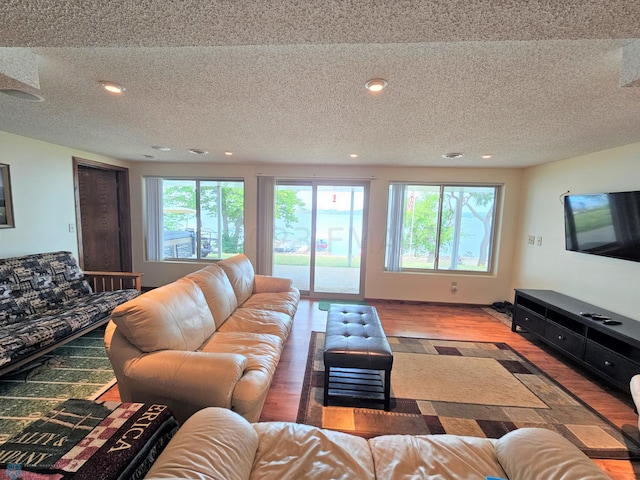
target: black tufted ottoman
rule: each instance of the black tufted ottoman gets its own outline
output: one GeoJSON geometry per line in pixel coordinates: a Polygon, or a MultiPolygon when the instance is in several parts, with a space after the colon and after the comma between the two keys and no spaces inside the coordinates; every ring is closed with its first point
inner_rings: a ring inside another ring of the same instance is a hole
{"type": "Polygon", "coordinates": [[[388,411],[390,407],[390,377],[393,361],[392,352],[375,307],[364,305],[345,305],[331,304],[328,312],[324,353],[324,406],[328,405],[329,397],[349,397],[384,403],[384,409],[388,411]],[[384,370],[384,377],[380,374],[384,370]]]}

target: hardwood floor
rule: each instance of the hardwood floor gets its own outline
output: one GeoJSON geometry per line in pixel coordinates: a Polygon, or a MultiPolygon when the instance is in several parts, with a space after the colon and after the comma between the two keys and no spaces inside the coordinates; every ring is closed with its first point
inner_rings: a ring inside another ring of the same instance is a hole
{"type": "MultiPolygon", "coordinates": [[[[571,365],[564,357],[558,356],[541,344],[533,343],[520,334],[511,332],[509,327],[476,307],[448,305],[439,305],[404,302],[369,300],[377,309],[387,335],[461,340],[505,342],[516,350],[582,400],[619,427],[633,431],[637,430],[638,420],[629,395],[609,387],[576,365],[571,365]]],[[[290,336],[284,349],[261,415],[261,421],[296,421],[311,331],[325,331],[326,313],[318,309],[316,300],[303,299],[300,303],[290,336]]],[[[613,478],[623,480],[640,478],[640,461],[610,460],[594,460],[597,464],[613,478]]],[[[100,399],[120,400],[116,386],[100,399]]]]}

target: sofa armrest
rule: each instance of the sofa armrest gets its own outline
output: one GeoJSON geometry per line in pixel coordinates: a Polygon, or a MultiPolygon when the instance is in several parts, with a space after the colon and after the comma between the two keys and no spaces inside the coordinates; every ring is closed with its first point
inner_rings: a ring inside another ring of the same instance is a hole
{"type": "Polygon", "coordinates": [[[173,399],[180,402],[203,407],[216,406],[231,408],[231,401],[235,386],[242,376],[247,365],[246,356],[232,353],[221,353],[168,350],[162,350],[144,355],[128,363],[124,372],[134,396],[136,391],[142,394],[173,399]]]}
{"type": "Polygon", "coordinates": [[[113,291],[127,289],[135,289],[140,292],[141,290],[141,279],[142,273],[130,272],[113,272],[91,271],[84,271],[85,280],[89,283],[94,292],[98,292],[113,291]]]}
{"type": "Polygon", "coordinates": [[[292,285],[292,280],[287,278],[278,277],[262,275],[254,275],[254,293],[267,293],[288,292],[292,285]]]}
{"type": "MultiPolygon", "coordinates": [[[[630,391],[634,404],[636,413],[640,412],[640,374],[636,374],[631,378],[630,383],[630,391]]],[[[640,422],[639,425],[640,427],[640,422]]]]}
{"type": "Polygon", "coordinates": [[[258,434],[244,418],[228,410],[217,408],[206,408],[196,413],[183,424],[152,466],[145,479],[210,478],[232,480],[244,480],[249,479],[259,442],[258,434]]]}
{"type": "Polygon", "coordinates": [[[555,431],[539,428],[521,428],[510,432],[495,441],[495,453],[508,478],[553,480],[558,479],[605,480],[609,478],[596,464],[574,445],[555,431]]]}

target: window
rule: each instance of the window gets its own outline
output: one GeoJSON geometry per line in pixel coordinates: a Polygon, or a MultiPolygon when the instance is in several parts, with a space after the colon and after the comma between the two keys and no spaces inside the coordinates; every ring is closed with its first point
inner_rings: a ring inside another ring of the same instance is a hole
{"type": "Polygon", "coordinates": [[[171,179],[166,178],[145,177],[147,224],[147,259],[156,261],[180,259],[219,259],[243,252],[244,248],[244,183],[240,180],[171,179]]]}
{"type": "Polygon", "coordinates": [[[385,268],[389,271],[420,270],[433,270],[490,272],[493,244],[494,220],[499,186],[457,185],[436,185],[397,183],[390,183],[389,190],[385,268]]]}

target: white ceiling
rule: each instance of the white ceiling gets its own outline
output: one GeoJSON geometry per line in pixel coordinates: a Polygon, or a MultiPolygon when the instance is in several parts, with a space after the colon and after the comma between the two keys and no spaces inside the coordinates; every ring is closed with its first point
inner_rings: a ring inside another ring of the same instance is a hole
{"type": "Polygon", "coordinates": [[[454,0],[428,1],[377,0],[174,1],[4,0],[0,28],[0,88],[20,88],[45,97],[39,104],[0,94],[0,130],[117,158],[144,161],[147,154],[161,161],[367,165],[482,166],[520,167],[549,162],[640,141],[640,0],[454,0]],[[364,89],[365,80],[381,76],[389,82],[387,89],[375,96],[364,89]],[[101,91],[99,80],[119,82],[128,90],[118,98],[101,91]],[[208,150],[211,154],[199,157],[187,152],[188,147],[208,150]],[[456,161],[442,158],[443,153],[464,152],[456,161]],[[169,153],[153,150],[152,144],[170,147],[169,153]],[[480,159],[483,153],[494,154],[490,160],[480,159]],[[224,157],[224,150],[234,151],[233,157],[224,157]]]}

